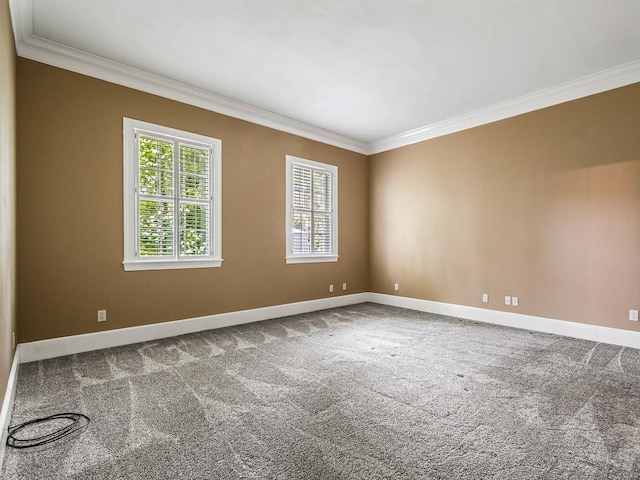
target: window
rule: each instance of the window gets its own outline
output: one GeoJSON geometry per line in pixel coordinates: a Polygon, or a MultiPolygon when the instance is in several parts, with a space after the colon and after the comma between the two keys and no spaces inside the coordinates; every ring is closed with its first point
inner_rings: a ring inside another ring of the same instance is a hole
{"type": "Polygon", "coordinates": [[[336,166],[329,165],[291,156],[286,156],[286,180],[287,184],[286,211],[286,238],[287,246],[286,263],[334,262],[338,260],[337,243],[337,183],[338,171],[336,166]]]}
{"type": "Polygon", "coordinates": [[[124,218],[125,252],[123,264],[125,270],[148,270],[215,267],[221,266],[221,140],[126,118],[124,122],[124,218]]]}

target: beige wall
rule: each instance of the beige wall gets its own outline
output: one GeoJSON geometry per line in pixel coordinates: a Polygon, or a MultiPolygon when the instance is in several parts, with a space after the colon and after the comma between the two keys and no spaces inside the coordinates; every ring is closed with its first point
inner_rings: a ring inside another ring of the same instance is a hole
{"type": "Polygon", "coordinates": [[[4,395],[13,358],[12,333],[16,331],[16,295],[15,266],[16,247],[15,238],[15,166],[16,162],[15,145],[15,64],[16,58],[8,4],[8,0],[0,0],[0,403],[4,395]]]}
{"type": "Polygon", "coordinates": [[[18,300],[20,323],[20,342],[172,320],[341,295],[341,287],[329,294],[327,285],[348,283],[347,293],[368,291],[368,164],[365,156],[28,60],[18,58],[18,300]],[[223,139],[223,201],[222,268],[135,272],[123,271],[122,121],[124,116],[223,139]],[[339,262],[328,264],[285,265],[285,155],[289,154],[339,166],[339,262]],[[108,322],[97,324],[96,310],[107,309],[108,322]]]}
{"type": "Polygon", "coordinates": [[[373,291],[393,294],[393,283],[400,283],[399,295],[469,306],[480,307],[639,331],[639,324],[628,321],[628,310],[640,308],[640,84],[623,88],[373,156],[370,165],[371,216],[370,255],[371,283],[373,291]],[[519,308],[504,306],[504,295],[519,296],[519,308]],[[490,293],[490,304],[481,303],[481,293],[490,293]]]}
{"type": "Polygon", "coordinates": [[[640,307],[640,85],[634,85],[366,158],[351,152],[20,58],[18,62],[18,304],[21,342],[326,297],[328,284],[349,283],[348,293],[367,291],[393,293],[393,283],[400,283],[399,295],[634,330],[640,325],[628,321],[628,309],[640,307]],[[123,115],[223,139],[223,267],[219,269],[125,272],[122,267],[122,120],[123,115]],[[340,166],[340,260],[337,264],[286,265],[284,261],[284,160],[286,153],[340,166]],[[503,295],[519,296],[520,307],[504,307],[503,295]],[[96,323],[97,309],[108,309],[108,323],[96,323]],[[490,293],[490,303],[481,303],[481,293],[490,293]]]}

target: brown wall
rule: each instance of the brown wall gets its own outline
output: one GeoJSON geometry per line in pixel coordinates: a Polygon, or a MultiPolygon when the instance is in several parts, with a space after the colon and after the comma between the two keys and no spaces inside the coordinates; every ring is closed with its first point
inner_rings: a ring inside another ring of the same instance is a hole
{"type": "Polygon", "coordinates": [[[535,112],[373,156],[370,165],[370,262],[372,291],[393,294],[393,282],[400,285],[399,295],[443,302],[493,309],[640,331],[639,324],[628,321],[628,310],[640,308],[640,83],[535,112]],[[505,307],[504,295],[519,296],[520,307],[505,307]],[[490,304],[481,303],[482,292],[490,294],[490,304]]]}
{"type": "Polygon", "coordinates": [[[172,320],[341,295],[341,282],[348,282],[348,293],[368,291],[368,164],[365,156],[109,83],[23,59],[18,59],[18,300],[20,323],[20,342],[172,320]],[[222,139],[223,201],[222,268],[129,272],[123,270],[122,120],[124,116],[222,139]],[[289,154],[339,166],[339,262],[328,264],[285,265],[285,155],[289,154]],[[96,310],[107,309],[108,322],[97,324],[96,310]],[[330,282],[336,286],[335,293],[327,293],[330,282]]]}
{"type": "Polygon", "coordinates": [[[8,4],[8,0],[0,0],[0,403],[5,393],[9,373],[13,359],[12,333],[16,331],[16,298],[15,261],[16,254],[15,231],[15,167],[16,163],[15,142],[15,100],[15,67],[16,57],[8,4]]]}
{"type": "Polygon", "coordinates": [[[21,342],[327,297],[329,284],[349,283],[348,293],[367,291],[393,293],[393,283],[400,283],[399,295],[627,329],[640,329],[627,320],[629,309],[640,307],[640,84],[627,87],[366,158],[351,152],[24,59],[18,59],[18,304],[21,342]],[[122,120],[123,115],[223,139],[223,268],[125,273],[122,267],[122,120]],[[340,261],[335,264],[286,265],[284,261],[284,169],[286,153],[340,166],[340,261]],[[519,296],[520,307],[504,307],[503,295],[519,296]],[[108,322],[96,323],[96,309],[108,309],[108,322]],[[490,293],[490,303],[481,303],[481,293],[490,293]]]}

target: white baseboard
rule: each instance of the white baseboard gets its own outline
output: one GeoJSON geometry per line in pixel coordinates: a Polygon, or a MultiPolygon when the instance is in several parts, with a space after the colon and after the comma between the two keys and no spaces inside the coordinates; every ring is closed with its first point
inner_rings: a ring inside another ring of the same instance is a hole
{"type": "Polygon", "coordinates": [[[479,308],[384,294],[371,293],[368,300],[375,303],[461,318],[533,331],[548,333],[621,346],[640,349],[640,332],[579,323],[521,314],[479,308]]]}
{"type": "Polygon", "coordinates": [[[179,335],[316,311],[331,308],[369,302],[399,307],[517,328],[572,337],[598,342],[640,349],[640,332],[631,331],[507,312],[444,303],[377,293],[360,293],[354,294],[226,313],[174,321],[57,338],[19,344],[20,352],[19,359],[21,363],[153,340],[179,335]]]}
{"type": "Polygon", "coordinates": [[[2,467],[10,422],[15,396],[18,375],[19,365],[21,361],[20,353],[22,352],[19,344],[15,352],[13,361],[7,383],[6,391],[0,412],[0,472],[2,471],[2,467]]]}
{"type": "Polygon", "coordinates": [[[179,335],[243,324],[337,307],[351,305],[369,301],[369,293],[353,294],[254,309],[224,313],[200,317],[118,329],[30,342],[21,344],[20,362],[24,363],[89,351],[148,341],[179,335]]]}
{"type": "Polygon", "coordinates": [[[553,334],[640,349],[640,332],[612,328],[520,314],[376,293],[360,293],[348,295],[199,317],[195,318],[44,340],[20,344],[16,350],[0,415],[0,467],[1,471],[9,423],[14,400],[19,364],[33,361],[163,338],[206,330],[220,328],[355,304],[370,302],[488,323],[553,334]]]}

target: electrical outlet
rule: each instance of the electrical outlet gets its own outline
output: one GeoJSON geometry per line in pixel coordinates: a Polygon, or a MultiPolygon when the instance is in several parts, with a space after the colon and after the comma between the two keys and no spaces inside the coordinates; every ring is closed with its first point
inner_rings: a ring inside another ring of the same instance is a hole
{"type": "Polygon", "coordinates": [[[511,300],[511,305],[517,307],[519,304],[519,298],[517,297],[512,297],[511,300]]]}
{"type": "Polygon", "coordinates": [[[329,287],[329,291],[330,293],[334,291],[334,287],[333,284],[330,284],[329,287]]]}
{"type": "Polygon", "coordinates": [[[16,341],[15,332],[12,332],[12,345],[14,351],[16,347],[16,341]]]}
{"type": "Polygon", "coordinates": [[[637,322],[638,320],[638,310],[629,310],[629,320],[637,322]]]}
{"type": "Polygon", "coordinates": [[[397,291],[399,290],[399,285],[400,284],[396,283],[394,285],[394,290],[397,291]]]}
{"type": "Polygon", "coordinates": [[[107,311],[105,310],[98,310],[97,314],[98,320],[98,322],[103,322],[107,320],[107,311]]]}
{"type": "Polygon", "coordinates": [[[509,296],[505,296],[505,305],[511,305],[511,297],[509,296]]]}
{"type": "Polygon", "coordinates": [[[347,284],[346,282],[342,284],[342,290],[345,291],[347,290],[347,284]]]}
{"type": "Polygon", "coordinates": [[[482,294],[482,302],[484,303],[488,303],[489,299],[489,295],[485,293],[486,294],[482,294]]]}

